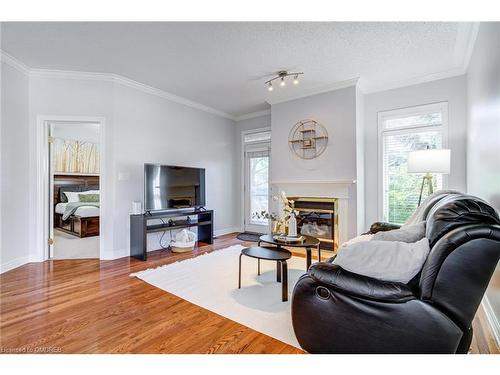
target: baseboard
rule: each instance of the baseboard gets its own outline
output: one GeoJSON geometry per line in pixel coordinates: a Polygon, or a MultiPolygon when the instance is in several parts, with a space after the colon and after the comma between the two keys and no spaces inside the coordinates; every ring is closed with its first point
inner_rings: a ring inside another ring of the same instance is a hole
{"type": "Polygon", "coordinates": [[[497,344],[500,348],[500,323],[486,295],[485,295],[482,302],[483,307],[489,325],[492,331],[496,341],[497,344]]]}
{"type": "Polygon", "coordinates": [[[8,262],[2,263],[0,266],[0,274],[21,266],[26,264],[32,262],[32,259],[28,256],[24,257],[16,258],[8,262]]]}
{"type": "Polygon", "coordinates": [[[237,232],[241,232],[242,231],[241,228],[237,227],[229,227],[231,228],[226,228],[214,231],[214,235],[215,237],[224,235],[237,232]]]}
{"type": "Polygon", "coordinates": [[[118,250],[113,250],[115,251],[101,253],[100,260],[112,260],[130,256],[130,252],[129,249],[120,249],[118,250]]]}
{"type": "MultiPolygon", "coordinates": [[[[0,274],[21,266],[28,263],[42,260],[33,259],[30,257],[20,257],[22,258],[17,258],[5,263],[0,264],[0,274]]],[[[129,249],[122,249],[118,250],[114,250],[113,252],[104,252],[100,259],[103,260],[112,260],[130,256],[130,252],[129,249]]],[[[214,231],[214,235],[215,237],[236,232],[242,232],[241,228],[237,227],[230,227],[214,231]]]]}
{"type": "MultiPolygon", "coordinates": [[[[100,259],[103,260],[110,260],[117,259],[130,256],[130,250],[128,249],[119,249],[121,250],[116,250],[112,252],[107,252],[103,254],[100,259]]],[[[226,228],[214,231],[214,235],[215,237],[236,232],[241,232],[241,228],[237,227],[228,227],[230,228],[226,228]]],[[[151,251],[155,251],[159,249],[151,249],[153,250],[148,250],[148,252],[151,251]]]]}

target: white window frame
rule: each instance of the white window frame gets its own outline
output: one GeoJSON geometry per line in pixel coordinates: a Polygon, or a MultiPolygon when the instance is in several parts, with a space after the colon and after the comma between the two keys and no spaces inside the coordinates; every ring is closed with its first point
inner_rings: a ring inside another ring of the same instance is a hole
{"type": "MultiPolygon", "coordinates": [[[[240,141],[240,164],[241,168],[240,185],[240,231],[245,231],[245,201],[246,197],[245,193],[245,180],[246,166],[245,159],[246,145],[251,144],[271,144],[271,140],[263,142],[255,142],[245,143],[245,136],[251,134],[256,133],[267,132],[271,132],[271,125],[264,127],[246,130],[241,130],[240,141]]],[[[269,173],[271,177],[271,150],[270,152],[270,156],[269,173]]],[[[270,186],[271,189],[271,183],[270,186]]]]}
{"type": "MultiPolygon", "coordinates": [[[[436,129],[440,129],[442,136],[442,148],[448,148],[448,102],[433,103],[378,112],[378,217],[380,221],[384,220],[384,179],[383,156],[384,150],[383,135],[387,133],[394,134],[406,134],[414,132],[415,130],[436,129]],[[384,129],[384,122],[391,119],[416,115],[424,114],[439,111],[442,113],[442,125],[429,125],[407,126],[394,129],[384,129]]],[[[448,189],[448,176],[443,174],[443,189],[448,189]]]]}

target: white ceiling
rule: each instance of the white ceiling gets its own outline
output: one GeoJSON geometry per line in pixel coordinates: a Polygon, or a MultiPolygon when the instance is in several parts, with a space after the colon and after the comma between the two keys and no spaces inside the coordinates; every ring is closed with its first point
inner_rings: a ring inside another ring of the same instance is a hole
{"type": "Polygon", "coordinates": [[[32,68],[66,70],[117,74],[235,116],[268,109],[268,103],[327,89],[359,77],[364,90],[372,91],[463,73],[474,37],[474,23],[439,23],[419,22],[401,23],[285,22],[227,23],[175,23],[171,22],[141,23],[134,22],[124,23],[101,22],[97,23],[39,23],[2,23],[2,49],[32,68]],[[264,85],[270,74],[282,69],[304,71],[304,75],[299,85],[276,89],[270,94],[264,85]]]}

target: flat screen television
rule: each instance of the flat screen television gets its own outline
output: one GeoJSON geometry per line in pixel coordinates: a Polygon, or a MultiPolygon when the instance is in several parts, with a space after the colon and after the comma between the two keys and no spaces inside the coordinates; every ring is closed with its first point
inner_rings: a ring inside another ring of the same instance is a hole
{"type": "Polygon", "coordinates": [[[145,211],[149,211],[198,208],[205,205],[205,169],[166,165],[152,164],[144,164],[144,191],[145,211]]]}

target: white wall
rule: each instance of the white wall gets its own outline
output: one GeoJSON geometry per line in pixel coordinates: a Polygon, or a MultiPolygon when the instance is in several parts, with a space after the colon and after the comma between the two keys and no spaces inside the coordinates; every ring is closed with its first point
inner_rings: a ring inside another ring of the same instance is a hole
{"type": "MultiPolygon", "coordinates": [[[[8,185],[2,186],[2,217],[3,231],[12,235],[2,237],[2,263],[12,257],[4,248],[14,249],[12,255],[20,259],[28,255],[37,260],[41,259],[35,248],[39,241],[32,232],[26,237],[26,227],[34,228],[40,221],[35,214],[37,170],[36,133],[38,116],[78,116],[103,118],[105,141],[101,146],[105,155],[103,182],[105,189],[102,199],[102,237],[104,244],[101,255],[106,259],[129,255],[129,214],[132,200],[143,200],[143,162],[149,162],[206,167],[207,191],[207,207],[215,210],[215,228],[216,234],[235,230],[236,217],[235,162],[235,122],[197,109],[172,102],[164,98],[108,80],[98,80],[52,77],[45,74],[35,74],[29,77],[13,70],[9,65],[2,64],[5,72],[2,83],[2,106],[8,109],[2,116],[2,180],[8,185]],[[8,226],[10,222],[26,222],[25,226],[8,226]]],[[[156,236],[152,236],[150,248],[159,248],[156,236]]]]}
{"type": "MultiPolygon", "coordinates": [[[[233,121],[171,102],[159,97],[150,95],[122,85],[117,85],[114,92],[113,135],[113,151],[114,175],[109,177],[114,178],[114,250],[129,249],[129,216],[131,202],[135,200],[143,200],[143,165],[146,162],[206,168],[206,208],[214,209],[215,227],[216,233],[235,231],[236,217],[236,197],[234,156],[236,151],[234,141],[235,126],[233,121]]],[[[153,234],[150,238],[150,247],[158,250],[157,236],[153,234]]]]}
{"type": "MultiPolygon", "coordinates": [[[[304,181],[353,181],[357,179],[356,162],[356,88],[353,86],[342,89],[273,105],[271,109],[272,129],[272,144],[271,148],[272,156],[272,182],[289,181],[299,182],[304,181]],[[328,146],[323,154],[313,160],[304,160],[297,157],[290,151],[288,141],[289,133],[294,124],[303,119],[314,119],[323,125],[327,129],[329,137],[328,146]]],[[[354,237],[357,231],[356,212],[356,188],[353,184],[349,191],[348,238],[354,237]]]]}
{"type": "Polygon", "coordinates": [[[356,87],[356,190],[357,198],[356,202],[357,218],[357,235],[366,232],[365,213],[366,208],[365,197],[365,133],[364,104],[364,95],[358,87],[356,87]]]}
{"type": "MultiPolygon", "coordinates": [[[[36,228],[39,222],[35,209],[35,202],[37,202],[37,175],[38,171],[37,158],[36,132],[38,124],[37,117],[41,115],[56,116],[83,116],[100,117],[105,119],[105,125],[100,129],[105,135],[105,144],[100,144],[101,152],[105,150],[105,162],[101,184],[106,187],[101,197],[101,238],[103,245],[101,255],[105,258],[113,258],[115,251],[113,236],[114,219],[111,215],[114,211],[114,188],[115,182],[113,178],[115,165],[112,159],[113,149],[113,83],[106,81],[73,79],[51,78],[40,76],[32,76],[30,80],[30,173],[31,199],[33,203],[30,216],[30,228],[36,228]]],[[[31,251],[36,252],[39,243],[42,239],[32,236],[30,244],[31,251]]],[[[42,254],[37,254],[39,260],[43,260],[42,254]]]]}
{"type": "Polygon", "coordinates": [[[29,226],[28,217],[30,205],[29,157],[29,81],[28,76],[2,61],[0,70],[1,80],[1,192],[0,272],[4,272],[30,261],[29,240],[27,234],[29,226]]]}
{"type": "Polygon", "coordinates": [[[420,105],[448,101],[449,123],[448,146],[451,150],[451,172],[448,178],[448,188],[465,192],[466,186],[466,118],[467,114],[466,107],[466,82],[465,75],[451,78],[365,95],[364,101],[365,105],[364,117],[365,123],[365,211],[365,222],[367,226],[374,222],[382,219],[379,215],[378,198],[380,193],[378,183],[378,112],[420,105]]]}
{"type": "MultiPolygon", "coordinates": [[[[479,31],[467,74],[468,100],[468,123],[467,132],[468,136],[467,149],[467,191],[484,199],[500,211],[500,23],[481,23],[479,31]]],[[[492,314],[496,319],[496,331],[500,339],[500,264],[498,266],[486,294],[488,305],[491,309],[492,314]]]]}
{"type": "Polygon", "coordinates": [[[272,150],[274,157],[272,161],[272,180],[280,181],[337,180],[356,180],[356,163],[355,154],[356,150],[355,129],[356,108],[355,87],[353,86],[348,88],[277,104],[272,106],[272,150]],[[289,133],[294,124],[303,119],[313,119],[319,122],[327,129],[329,137],[328,146],[325,151],[320,157],[310,160],[299,159],[290,151],[288,141],[289,133]]]}
{"type": "Polygon", "coordinates": [[[52,137],[70,140],[77,140],[85,142],[99,143],[100,139],[99,130],[99,124],[85,123],[57,123],[53,125],[52,137]]]}

